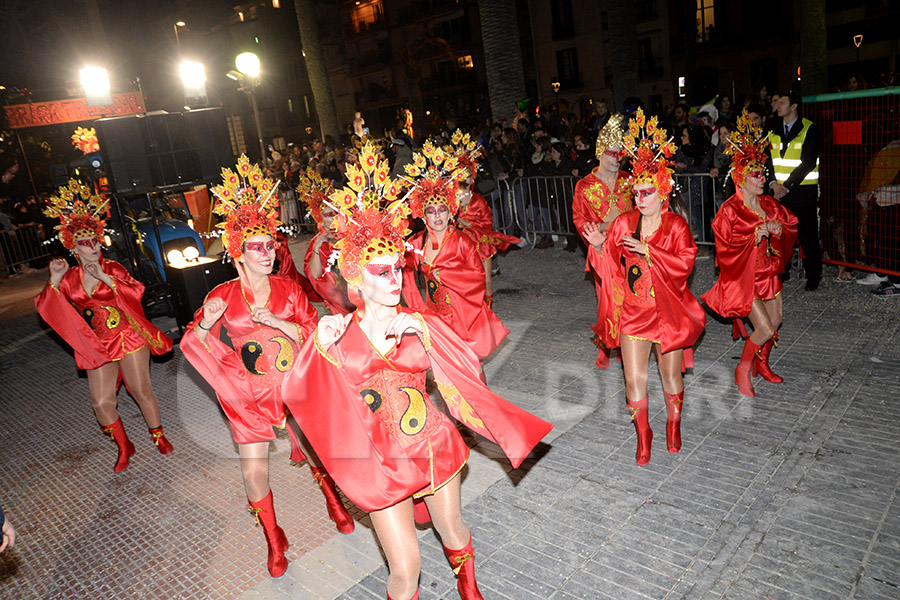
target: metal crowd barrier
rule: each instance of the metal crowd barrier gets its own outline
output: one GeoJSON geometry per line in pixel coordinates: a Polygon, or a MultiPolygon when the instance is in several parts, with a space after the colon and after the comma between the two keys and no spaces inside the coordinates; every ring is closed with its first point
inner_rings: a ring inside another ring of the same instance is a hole
{"type": "Polygon", "coordinates": [[[286,225],[291,225],[298,226],[304,229],[316,230],[316,225],[309,212],[306,204],[299,200],[294,190],[290,190],[286,193],[280,193],[279,198],[280,220],[286,225]]]}
{"type": "Polygon", "coordinates": [[[0,268],[13,270],[29,262],[49,257],[49,247],[43,244],[43,228],[39,225],[21,226],[12,231],[0,231],[0,268]]]}
{"type": "MultiPolygon", "coordinates": [[[[549,235],[565,236],[578,234],[572,220],[572,200],[578,178],[569,176],[552,177],[521,177],[510,183],[506,180],[498,182],[498,188],[487,198],[492,207],[495,230],[521,237],[529,244],[534,245],[541,237],[549,235]]],[[[718,207],[725,198],[724,189],[717,190],[717,186],[722,186],[720,181],[702,173],[698,174],[675,174],[674,179],[683,203],[682,215],[690,223],[697,244],[714,244],[711,229],[712,220],[718,207]]],[[[674,206],[677,202],[669,202],[674,206]]]]}

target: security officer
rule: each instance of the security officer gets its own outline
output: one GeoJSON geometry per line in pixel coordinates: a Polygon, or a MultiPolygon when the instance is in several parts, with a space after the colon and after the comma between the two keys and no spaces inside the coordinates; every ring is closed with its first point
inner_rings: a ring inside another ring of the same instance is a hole
{"type": "Polygon", "coordinates": [[[775,106],[778,118],[773,121],[769,136],[772,143],[771,153],[775,179],[770,186],[775,198],[798,217],[798,240],[804,256],[804,267],[807,279],[805,290],[810,291],[816,290],[821,279],[822,272],[821,251],[819,239],[817,210],[819,173],[818,169],[821,140],[818,128],[808,119],[800,117],[798,111],[802,104],[802,96],[793,90],[778,97],[775,106]]]}

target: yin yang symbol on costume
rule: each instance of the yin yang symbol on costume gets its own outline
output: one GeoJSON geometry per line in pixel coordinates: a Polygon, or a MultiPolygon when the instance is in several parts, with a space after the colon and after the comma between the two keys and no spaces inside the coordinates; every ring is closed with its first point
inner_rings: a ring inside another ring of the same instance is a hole
{"type": "Polygon", "coordinates": [[[89,326],[93,327],[92,321],[95,313],[92,308],[86,307],[83,311],[83,316],[89,326]]]}
{"type": "Polygon", "coordinates": [[[280,348],[277,356],[275,360],[275,366],[278,371],[285,372],[292,366],[295,357],[294,350],[290,342],[286,337],[280,336],[276,336],[270,339],[270,341],[278,343],[280,348]]]}
{"type": "Polygon", "coordinates": [[[383,401],[381,394],[376,390],[367,388],[360,391],[361,396],[373,413],[377,412],[381,406],[383,401]]]}
{"type": "Polygon", "coordinates": [[[108,316],[106,320],[106,327],[109,329],[115,329],[120,324],[121,320],[121,316],[117,308],[113,306],[107,306],[101,307],[108,311],[108,316]]]}
{"type": "Polygon", "coordinates": [[[426,289],[430,299],[432,303],[436,303],[435,294],[438,290],[438,286],[437,282],[431,279],[426,279],[426,289]]]}
{"type": "Polygon", "coordinates": [[[424,427],[426,422],[427,412],[424,396],[421,391],[413,387],[400,387],[399,390],[404,392],[409,397],[410,401],[409,406],[400,419],[400,428],[403,433],[407,435],[414,435],[420,432],[424,427]]]}
{"type": "Polygon", "coordinates": [[[258,342],[250,340],[241,347],[241,358],[245,367],[251,374],[258,375],[265,375],[265,372],[261,372],[257,370],[256,363],[263,353],[262,345],[258,342]]]}
{"type": "Polygon", "coordinates": [[[633,294],[637,295],[638,293],[635,288],[635,284],[640,278],[642,274],[642,270],[639,265],[633,264],[628,268],[627,278],[628,286],[630,290],[633,294]]]}

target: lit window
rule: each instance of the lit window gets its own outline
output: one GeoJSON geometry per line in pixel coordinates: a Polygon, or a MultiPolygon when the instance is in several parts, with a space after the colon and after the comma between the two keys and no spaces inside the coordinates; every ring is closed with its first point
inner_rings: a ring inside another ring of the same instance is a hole
{"type": "Polygon", "coordinates": [[[696,7],[696,33],[698,42],[709,41],[713,34],[715,25],[714,4],[714,0],[697,0],[696,7]]]}
{"type": "Polygon", "coordinates": [[[272,4],[273,8],[280,8],[280,0],[272,0],[272,4]]]}
{"type": "Polygon", "coordinates": [[[243,22],[244,20],[244,13],[239,11],[238,13],[238,17],[239,21],[243,22]]]}
{"type": "Polygon", "coordinates": [[[471,55],[468,55],[457,58],[457,64],[458,68],[464,70],[473,69],[474,65],[473,60],[471,55]]]}
{"type": "Polygon", "coordinates": [[[383,9],[381,0],[374,0],[367,2],[356,2],[352,10],[352,20],[354,28],[356,32],[363,32],[370,28],[383,22],[383,9]]]}

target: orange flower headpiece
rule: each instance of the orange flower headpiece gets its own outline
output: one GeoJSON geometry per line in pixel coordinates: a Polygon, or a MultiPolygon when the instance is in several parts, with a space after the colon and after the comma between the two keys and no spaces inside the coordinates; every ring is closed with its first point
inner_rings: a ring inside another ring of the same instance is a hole
{"type": "Polygon", "coordinates": [[[665,201],[671,192],[673,184],[672,176],[673,170],[669,168],[671,159],[677,148],[671,138],[667,138],[666,130],[658,126],[658,121],[656,116],[651,117],[649,121],[646,120],[642,109],[638,108],[635,118],[629,120],[628,132],[624,135],[623,144],[625,151],[633,158],[632,186],[650,183],[656,187],[660,198],[665,201]]]}
{"type": "Polygon", "coordinates": [[[222,169],[223,184],[210,189],[218,201],[213,209],[216,214],[225,217],[225,221],[216,226],[222,230],[223,243],[229,255],[236,260],[241,258],[243,251],[243,244],[247,237],[269,234],[275,239],[279,223],[276,205],[271,200],[278,185],[264,176],[258,165],[251,165],[246,155],[241,155],[236,166],[237,173],[227,168],[222,169]]]}
{"type": "Polygon", "coordinates": [[[96,133],[94,128],[86,129],[88,128],[78,127],[76,129],[71,137],[73,145],[85,155],[99,151],[99,144],[96,133]]]}
{"type": "Polygon", "coordinates": [[[390,170],[388,161],[380,155],[374,142],[368,140],[359,151],[360,165],[348,164],[346,174],[348,182],[345,187],[332,193],[328,200],[322,201],[338,211],[332,227],[338,240],[335,244],[336,258],[341,275],[352,286],[360,286],[362,268],[376,257],[401,253],[405,251],[404,237],[409,234],[408,221],[409,208],[404,198],[399,197],[402,190],[401,184],[389,177],[390,170]]]}
{"type": "Polygon", "coordinates": [[[770,140],[763,132],[749,117],[746,108],[737,120],[737,130],[729,136],[729,146],[725,148],[724,152],[732,157],[731,175],[737,187],[743,186],[747,172],[764,168],[767,160],[767,153],[771,144],[770,140]]]}
{"type": "Polygon", "coordinates": [[[595,146],[595,157],[599,160],[605,151],[614,147],[623,146],[623,139],[624,135],[623,126],[624,117],[620,113],[616,113],[611,116],[598,135],[595,146]]]}
{"type": "Polygon", "coordinates": [[[65,249],[74,249],[76,240],[87,238],[100,238],[104,233],[105,221],[98,218],[99,213],[106,211],[109,201],[98,195],[93,194],[90,188],[74,179],[70,179],[67,186],[58,188],[57,195],[48,198],[43,214],[52,218],[58,218],[61,223],[54,228],[58,231],[58,236],[65,249]]]}
{"type": "Polygon", "coordinates": [[[476,141],[472,140],[469,133],[464,133],[458,129],[451,135],[451,145],[444,149],[457,158],[457,168],[464,171],[459,174],[459,179],[475,178],[477,174],[478,163],[481,156],[481,147],[476,141]]]}
{"type": "Polygon", "coordinates": [[[459,165],[458,158],[451,149],[438,148],[429,141],[422,146],[422,153],[413,153],[413,163],[403,166],[411,179],[407,179],[414,187],[410,194],[410,207],[413,218],[423,218],[425,209],[430,206],[446,205],[453,216],[458,212],[459,206],[457,198],[458,178],[466,176],[467,170],[459,165]]]}
{"type": "Polygon", "coordinates": [[[310,214],[317,224],[321,227],[323,222],[322,215],[323,204],[334,191],[334,185],[331,180],[323,177],[312,167],[308,167],[305,172],[300,174],[296,190],[300,196],[300,200],[304,202],[308,205],[310,214]]]}

